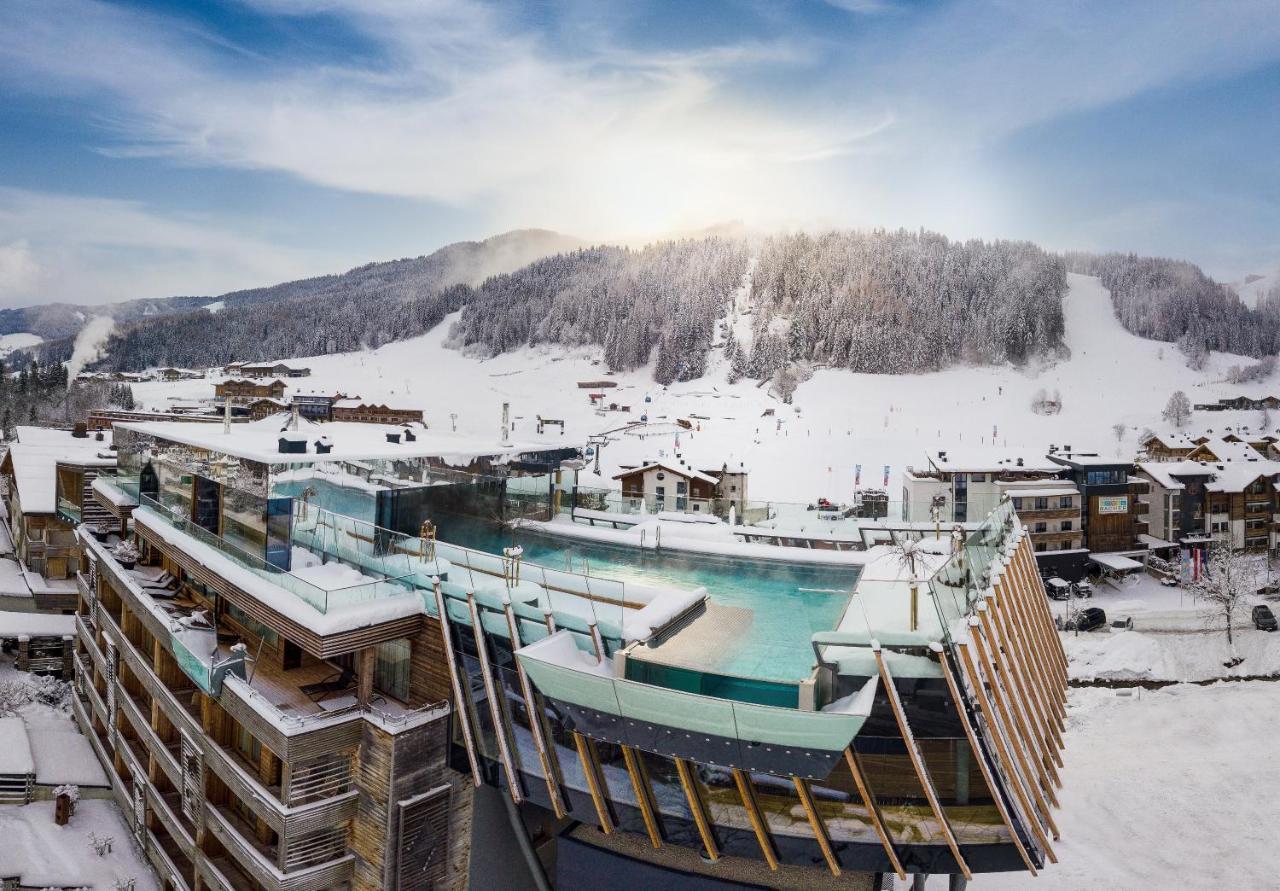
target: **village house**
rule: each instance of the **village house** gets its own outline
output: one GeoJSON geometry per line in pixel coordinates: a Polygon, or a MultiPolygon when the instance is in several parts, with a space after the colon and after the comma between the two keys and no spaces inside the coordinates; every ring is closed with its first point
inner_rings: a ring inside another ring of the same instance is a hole
{"type": "Polygon", "coordinates": [[[330,420],[337,421],[398,425],[414,423],[422,424],[424,420],[423,411],[415,409],[393,408],[383,404],[364,403],[357,398],[343,398],[332,401],[330,420]]]}
{"type": "Polygon", "coordinates": [[[203,373],[195,370],[175,367],[165,367],[157,369],[156,374],[160,380],[169,382],[181,380],[200,379],[204,377],[203,373]]]}
{"type": "MultiPolygon", "coordinates": [[[[91,434],[82,426],[75,431],[25,426],[19,426],[16,431],[17,441],[12,443],[0,466],[0,471],[7,483],[6,501],[15,552],[24,565],[32,572],[54,580],[73,578],[76,569],[75,526],[82,522],[96,522],[105,516],[90,494],[94,480],[101,471],[116,467],[116,460],[110,449],[110,438],[101,433],[91,434]]],[[[40,608],[60,608],[57,602],[36,602],[40,608]]]]}
{"type": "Polygon", "coordinates": [[[1280,525],[1274,521],[1280,514],[1280,501],[1275,487],[1280,481],[1280,462],[1265,458],[1246,445],[1246,451],[1231,451],[1228,444],[1217,441],[1207,451],[1228,456],[1220,459],[1139,462],[1138,473],[1150,483],[1149,503],[1152,534],[1166,541],[1188,547],[1200,547],[1215,541],[1229,544],[1234,549],[1265,550],[1280,546],[1280,525]]]}
{"type": "Polygon", "coordinates": [[[219,400],[230,399],[234,402],[248,402],[259,399],[266,398],[279,400],[283,398],[286,388],[284,382],[278,379],[267,383],[262,383],[252,380],[235,378],[217,383],[214,387],[215,397],[219,400]]]}
{"type": "Polygon", "coordinates": [[[249,378],[265,378],[269,377],[284,378],[294,378],[310,376],[311,371],[308,367],[298,366],[282,362],[273,362],[269,363],[245,363],[240,366],[239,373],[249,378]]]}
{"type": "Polygon", "coordinates": [[[697,469],[677,455],[674,459],[663,459],[631,467],[624,466],[623,471],[612,478],[621,482],[622,498],[636,506],[643,502],[647,509],[658,511],[703,512],[724,517],[732,506],[738,518],[745,518],[748,507],[747,496],[748,469],[740,462],[723,462],[718,469],[697,469]]]}
{"type": "Polygon", "coordinates": [[[289,411],[292,406],[288,401],[264,397],[250,402],[244,407],[251,420],[260,420],[271,415],[289,411]]]}
{"type": "Polygon", "coordinates": [[[328,421],[333,420],[333,404],[339,400],[346,399],[359,399],[359,397],[350,397],[342,393],[328,393],[312,391],[305,392],[295,392],[292,397],[292,402],[301,417],[314,421],[328,421]]]}
{"type": "Polygon", "coordinates": [[[1139,497],[1149,494],[1148,481],[1134,475],[1134,462],[1091,453],[1074,453],[1070,451],[1052,451],[1048,458],[1066,469],[1066,476],[1080,492],[1080,516],[1084,533],[1084,543],[1091,551],[1105,553],[1128,551],[1141,546],[1139,536],[1148,534],[1149,505],[1139,497]]]}

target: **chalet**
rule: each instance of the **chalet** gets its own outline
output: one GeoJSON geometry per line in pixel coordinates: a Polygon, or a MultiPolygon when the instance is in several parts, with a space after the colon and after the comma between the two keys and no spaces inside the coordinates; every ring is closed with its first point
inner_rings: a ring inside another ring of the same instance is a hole
{"type": "Polygon", "coordinates": [[[1201,546],[1214,541],[1226,543],[1235,549],[1263,550],[1276,548],[1280,541],[1280,526],[1274,519],[1280,512],[1280,498],[1275,487],[1280,483],[1280,462],[1257,456],[1216,461],[1140,462],[1137,471],[1150,485],[1150,518],[1153,535],[1186,546],[1201,546]]]}
{"type": "Polygon", "coordinates": [[[203,378],[203,373],[195,370],[175,367],[166,367],[157,369],[156,374],[160,380],[167,381],[175,381],[182,380],[199,379],[203,378]]]}
{"type": "Polygon", "coordinates": [[[249,378],[292,378],[305,377],[311,375],[311,371],[308,367],[297,366],[282,362],[272,363],[245,363],[240,366],[239,373],[249,378]]]}
{"type": "Polygon", "coordinates": [[[251,420],[260,420],[275,414],[289,411],[291,406],[289,402],[282,400],[264,397],[250,402],[244,407],[251,420]]]}
{"type": "Polygon", "coordinates": [[[576,386],[580,389],[586,389],[595,390],[613,388],[618,386],[617,381],[607,380],[599,380],[595,381],[578,381],[576,386]]]}
{"type": "Polygon", "coordinates": [[[381,404],[367,404],[356,398],[335,399],[332,404],[331,419],[335,421],[397,425],[413,423],[423,424],[424,419],[423,411],[414,409],[394,408],[381,404]]]}
{"type": "Polygon", "coordinates": [[[627,469],[612,478],[620,481],[623,499],[641,500],[658,511],[701,511],[715,496],[718,478],[683,463],[678,458],[671,461],[662,460],[627,469]]]}
{"type": "Polygon", "coordinates": [[[342,393],[324,393],[311,391],[309,392],[295,392],[292,397],[294,406],[298,409],[299,415],[312,421],[328,421],[333,420],[332,410],[335,402],[345,399],[356,399],[360,397],[350,397],[342,393]]]}
{"type": "Polygon", "coordinates": [[[214,385],[215,397],[220,400],[230,399],[234,402],[247,402],[259,399],[266,398],[279,400],[283,398],[286,387],[283,381],[277,379],[267,383],[262,383],[246,379],[230,379],[214,385]]]}
{"type": "MultiPolygon", "coordinates": [[[[49,579],[72,579],[76,570],[75,526],[84,521],[97,521],[101,512],[89,494],[99,471],[116,467],[116,458],[110,450],[110,439],[101,433],[89,434],[82,425],[76,431],[20,426],[16,430],[17,441],[12,443],[0,466],[0,473],[8,483],[6,499],[15,552],[28,569],[49,579]]],[[[56,607],[57,603],[36,603],[43,607],[56,607]]]]}
{"type": "Polygon", "coordinates": [[[1200,436],[1183,433],[1174,433],[1160,434],[1152,433],[1139,441],[1139,454],[1142,459],[1152,461],[1170,461],[1183,460],[1196,448],[1208,440],[1208,436],[1200,436]]]}

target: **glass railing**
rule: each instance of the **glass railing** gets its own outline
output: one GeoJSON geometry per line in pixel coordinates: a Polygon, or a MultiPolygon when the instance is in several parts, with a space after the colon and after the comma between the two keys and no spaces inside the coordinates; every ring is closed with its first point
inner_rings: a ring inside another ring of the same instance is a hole
{"type": "Polygon", "coordinates": [[[953,623],[971,613],[974,605],[990,586],[992,562],[1000,555],[1012,532],[1016,514],[1010,501],[1004,501],[989,513],[976,530],[964,536],[950,558],[930,581],[930,588],[945,635],[949,638],[953,623]]]}
{"type": "MultiPolygon", "coordinates": [[[[271,564],[261,557],[243,550],[186,518],[176,515],[148,496],[140,496],[140,506],[170,527],[187,535],[231,561],[236,567],[260,580],[284,589],[320,612],[325,613],[332,609],[404,594],[413,589],[410,579],[397,577],[377,578],[346,585],[336,584],[332,587],[321,586],[271,564]]],[[[342,577],[336,569],[331,575],[336,580],[342,577]]],[[[248,593],[253,593],[250,581],[248,593]]],[[[228,578],[234,584],[238,579],[228,578]]],[[[317,575],[325,574],[322,569],[317,575]]]]}
{"type": "Polygon", "coordinates": [[[139,496],[139,477],[135,475],[100,473],[95,483],[111,492],[111,499],[116,505],[130,504],[137,504],[139,496]]]}
{"type": "Polygon", "coordinates": [[[82,509],[80,504],[73,502],[65,497],[59,496],[57,503],[57,512],[70,521],[77,524],[81,523],[82,509]]]}

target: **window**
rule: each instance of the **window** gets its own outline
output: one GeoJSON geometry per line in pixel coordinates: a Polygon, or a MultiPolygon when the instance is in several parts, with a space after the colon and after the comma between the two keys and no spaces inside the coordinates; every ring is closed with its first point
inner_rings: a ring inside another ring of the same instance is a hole
{"type": "Polygon", "coordinates": [[[1124,484],[1127,480],[1127,474],[1125,470],[1121,469],[1114,470],[1091,470],[1086,473],[1087,485],[1113,485],[1124,484]]]}
{"type": "Polygon", "coordinates": [[[1044,510],[1048,509],[1048,497],[1035,497],[1035,510],[1044,510]]]}
{"type": "Polygon", "coordinates": [[[1060,525],[1060,531],[1072,531],[1073,522],[1069,520],[1063,520],[1060,525]]]}
{"type": "Polygon", "coordinates": [[[1060,550],[1071,550],[1071,542],[1064,541],[1060,545],[1060,550]]]}
{"type": "Polygon", "coordinates": [[[1073,505],[1072,500],[1072,496],[1068,495],[1059,496],[1059,509],[1070,509],[1073,505]]]}
{"type": "Polygon", "coordinates": [[[971,475],[971,481],[977,483],[986,482],[986,473],[975,473],[971,475]]]}
{"type": "Polygon", "coordinates": [[[1047,548],[1046,544],[1042,542],[1034,544],[1034,550],[1037,552],[1046,552],[1047,548]]]}
{"type": "Polygon", "coordinates": [[[1023,509],[1023,498],[1013,498],[1013,504],[1015,511],[1019,511],[1023,509]]]}
{"type": "Polygon", "coordinates": [[[1042,533],[1047,531],[1047,523],[1042,521],[1036,523],[1034,531],[1038,533],[1042,533]]]}
{"type": "Polygon", "coordinates": [[[400,639],[379,644],[376,650],[374,684],[375,689],[402,702],[408,700],[410,677],[411,649],[408,639],[400,639]]]}

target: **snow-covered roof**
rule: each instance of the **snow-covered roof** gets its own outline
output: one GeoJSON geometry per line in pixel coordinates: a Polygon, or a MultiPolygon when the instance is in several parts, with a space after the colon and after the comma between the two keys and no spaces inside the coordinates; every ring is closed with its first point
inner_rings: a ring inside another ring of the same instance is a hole
{"type": "Polygon", "coordinates": [[[682,463],[670,462],[661,460],[647,463],[635,468],[624,470],[611,478],[616,479],[651,470],[663,470],[678,475],[693,479],[697,479],[713,485],[719,482],[717,478],[682,463]]]}
{"type": "Polygon", "coordinates": [[[1245,460],[1223,461],[1218,462],[1185,460],[1172,462],[1142,462],[1137,466],[1165,489],[1178,490],[1183,488],[1181,477],[1210,477],[1205,485],[1208,491],[1220,493],[1239,492],[1261,477],[1271,478],[1280,473],[1280,462],[1264,459],[1255,452],[1252,457],[1245,460]]]}
{"type": "Polygon", "coordinates": [[[403,426],[347,422],[312,423],[299,418],[299,430],[316,437],[327,436],[333,445],[332,452],[320,454],[314,452],[281,454],[278,443],[286,417],[274,414],[262,420],[232,425],[230,432],[224,432],[222,425],[197,422],[121,422],[115,426],[166,440],[265,463],[293,463],[438,457],[454,465],[467,464],[479,457],[510,459],[525,453],[561,449],[563,444],[529,440],[504,444],[495,440],[438,430],[416,430],[413,442],[389,443],[386,433],[403,434],[403,426]]]}
{"type": "Polygon", "coordinates": [[[1039,451],[996,448],[979,448],[957,449],[949,448],[927,452],[927,458],[931,467],[943,472],[981,473],[986,472],[1060,472],[1062,466],[1050,460],[1044,453],[1039,451]]]}
{"type": "Polygon", "coordinates": [[[49,637],[75,634],[75,617],[70,615],[8,611],[0,611],[0,637],[11,638],[23,635],[34,637],[49,637]]]}
{"type": "Polygon", "coordinates": [[[1092,552],[1089,559],[1104,568],[1119,572],[1130,572],[1143,569],[1143,564],[1128,557],[1119,554],[1092,552]]]}
{"type": "Polygon", "coordinates": [[[1074,452],[1057,451],[1051,457],[1058,460],[1058,462],[1081,466],[1104,466],[1131,465],[1131,461],[1126,459],[1094,452],[1074,452]]]}
{"type": "Polygon", "coordinates": [[[1176,432],[1159,434],[1155,433],[1143,440],[1143,444],[1153,441],[1157,441],[1168,448],[1192,449],[1201,442],[1204,437],[1187,433],[1176,432]]]}
{"type": "Polygon", "coordinates": [[[23,719],[18,717],[0,718],[0,775],[27,774],[35,774],[35,763],[29,745],[27,733],[23,719]]]}
{"type": "Polygon", "coordinates": [[[69,431],[20,425],[17,429],[18,442],[10,446],[9,453],[19,497],[24,513],[51,514],[56,511],[56,466],[59,462],[90,467],[115,467],[117,458],[109,451],[110,439],[76,438],[69,431]]]}
{"type": "Polygon", "coordinates": [[[1033,487],[1021,488],[1011,487],[1006,490],[1008,495],[1015,498],[1034,497],[1072,496],[1081,494],[1074,486],[1057,486],[1055,487],[1033,487]]]}

